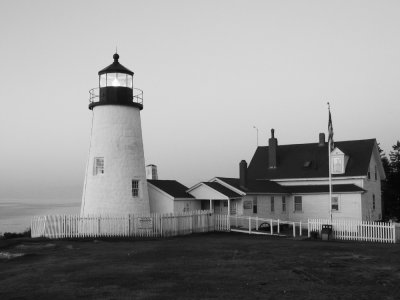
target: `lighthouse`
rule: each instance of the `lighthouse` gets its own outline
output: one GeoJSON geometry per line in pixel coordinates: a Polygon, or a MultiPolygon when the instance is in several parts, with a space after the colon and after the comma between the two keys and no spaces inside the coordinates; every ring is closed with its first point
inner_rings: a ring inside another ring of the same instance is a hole
{"type": "Polygon", "coordinates": [[[149,214],[149,202],[145,168],[140,112],[143,108],[143,91],[133,87],[133,77],[134,73],[119,63],[119,56],[116,52],[113,57],[114,61],[112,64],[98,72],[99,78],[99,87],[90,90],[90,99],[89,108],[92,112],[92,124],[88,159],[84,184],[81,208],[81,216],[108,216],[132,214],[149,214]]]}

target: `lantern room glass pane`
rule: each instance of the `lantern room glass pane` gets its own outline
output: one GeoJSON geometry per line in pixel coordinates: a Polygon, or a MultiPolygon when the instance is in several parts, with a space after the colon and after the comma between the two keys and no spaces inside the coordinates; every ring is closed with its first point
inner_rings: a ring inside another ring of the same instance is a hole
{"type": "Polygon", "coordinates": [[[107,80],[107,76],[106,75],[108,74],[104,74],[100,75],[100,81],[99,85],[100,83],[100,88],[105,87],[106,87],[107,80]]]}
{"type": "Polygon", "coordinates": [[[127,85],[127,74],[119,73],[115,74],[117,75],[117,79],[119,83],[119,87],[120,86],[126,87],[127,85]]]}
{"type": "Polygon", "coordinates": [[[119,86],[118,79],[117,81],[116,73],[107,73],[107,86],[119,86]]]}
{"type": "Polygon", "coordinates": [[[100,87],[111,87],[109,86],[119,87],[117,86],[133,88],[132,76],[124,73],[108,73],[100,75],[100,87]]]}
{"type": "Polygon", "coordinates": [[[133,88],[133,79],[131,75],[127,75],[127,87],[129,88],[133,88]]]}

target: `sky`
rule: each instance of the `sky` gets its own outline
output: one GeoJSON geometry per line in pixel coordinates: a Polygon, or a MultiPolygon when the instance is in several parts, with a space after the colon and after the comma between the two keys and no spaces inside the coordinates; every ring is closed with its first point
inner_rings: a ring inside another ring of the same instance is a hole
{"type": "Polygon", "coordinates": [[[400,136],[399,124],[400,100],[400,1],[309,1],[305,0],[247,1],[216,0],[208,1],[20,1],[0,1],[0,96],[2,107],[0,111],[0,200],[23,199],[58,201],[77,201],[81,196],[90,139],[91,112],[88,108],[89,90],[98,86],[98,71],[112,63],[117,46],[121,64],[135,72],[134,86],[144,90],[144,108],[141,112],[143,138],[146,164],[157,164],[159,179],[175,179],[188,186],[215,176],[238,177],[240,160],[250,161],[257,145],[257,126],[260,146],[266,145],[273,127],[279,144],[311,143],[318,141],[318,133],[327,132],[329,100],[331,107],[335,141],[376,138],[387,154],[400,136]]]}

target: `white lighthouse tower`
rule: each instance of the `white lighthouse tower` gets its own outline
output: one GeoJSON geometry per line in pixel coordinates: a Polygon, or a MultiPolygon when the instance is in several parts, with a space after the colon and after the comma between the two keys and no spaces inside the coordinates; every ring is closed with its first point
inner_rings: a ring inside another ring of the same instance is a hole
{"type": "Polygon", "coordinates": [[[114,53],[114,62],[99,72],[99,88],[91,89],[89,108],[92,112],[92,128],[90,146],[81,207],[81,216],[104,215],[149,214],[149,204],[141,126],[140,112],[143,108],[143,91],[133,88],[133,72],[118,63],[119,55],[114,53]]]}

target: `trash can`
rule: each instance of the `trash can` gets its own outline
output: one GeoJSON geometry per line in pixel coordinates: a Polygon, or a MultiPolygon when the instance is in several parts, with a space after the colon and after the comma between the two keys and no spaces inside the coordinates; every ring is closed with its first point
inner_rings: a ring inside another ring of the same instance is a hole
{"type": "Polygon", "coordinates": [[[321,236],[322,240],[330,240],[332,237],[332,225],[327,224],[323,224],[325,225],[322,225],[321,236]]]}

